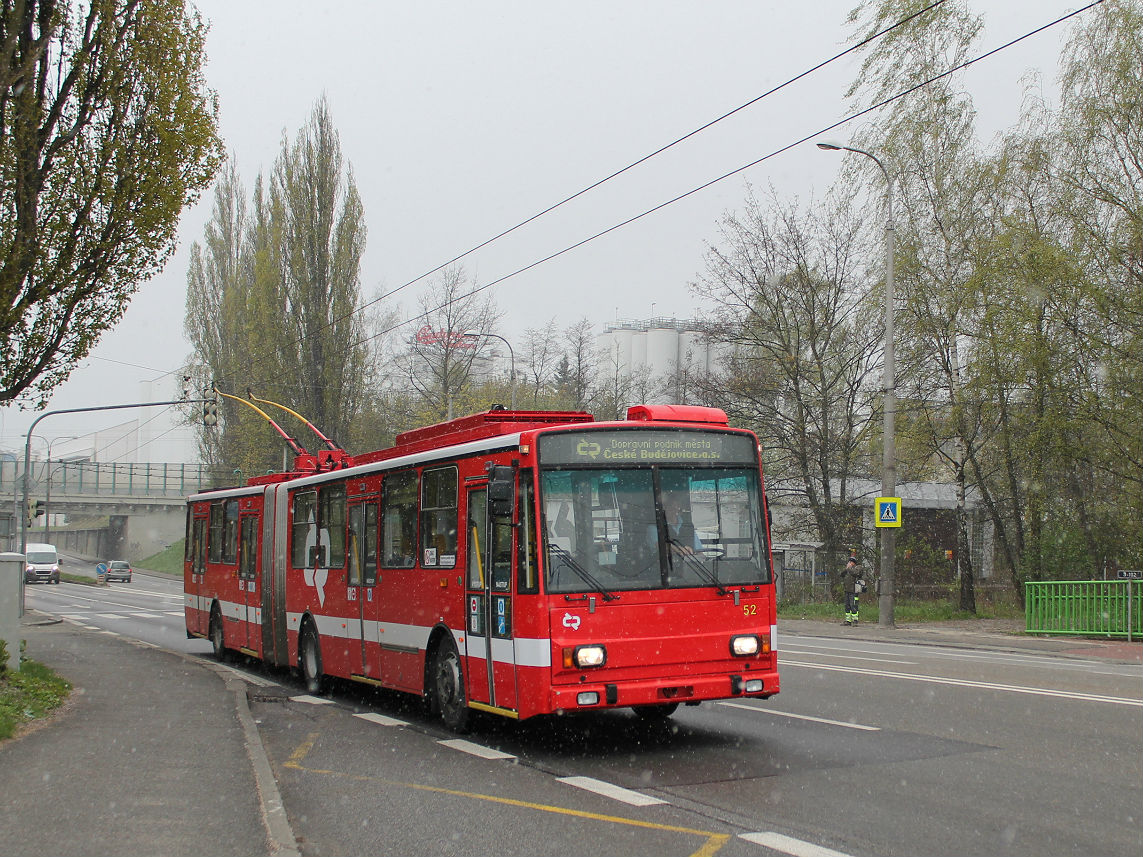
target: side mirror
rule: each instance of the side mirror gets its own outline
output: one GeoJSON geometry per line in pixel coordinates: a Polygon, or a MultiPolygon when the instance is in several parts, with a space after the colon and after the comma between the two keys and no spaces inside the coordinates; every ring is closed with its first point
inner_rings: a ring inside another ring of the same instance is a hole
{"type": "Polygon", "coordinates": [[[515,504],[515,469],[509,466],[492,466],[489,473],[488,494],[488,514],[490,518],[511,518],[515,504]]]}

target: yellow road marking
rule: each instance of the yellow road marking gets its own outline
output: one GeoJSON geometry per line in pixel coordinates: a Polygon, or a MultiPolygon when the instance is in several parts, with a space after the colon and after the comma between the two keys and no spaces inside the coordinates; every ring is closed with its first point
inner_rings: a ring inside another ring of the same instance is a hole
{"type": "Polygon", "coordinates": [[[364,775],[355,775],[333,770],[305,767],[302,762],[312,749],[320,733],[310,733],[282,766],[309,773],[348,778],[360,782],[373,782],[379,784],[478,800],[544,812],[647,829],[705,837],[707,841],[689,857],[712,857],[726,842],[730,835],[672,825],[667,825],[543,804],[486,794],[470,792],[414,783],[396,781],[364,775]]]}

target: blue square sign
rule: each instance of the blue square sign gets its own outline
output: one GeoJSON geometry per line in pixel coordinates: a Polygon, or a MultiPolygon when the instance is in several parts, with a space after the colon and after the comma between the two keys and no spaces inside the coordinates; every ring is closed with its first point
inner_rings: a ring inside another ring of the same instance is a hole
{"type": "Polygon", "coordinates": [[[877,497],[875,507],[876,518],[875,523],[876,527],[901,527],[901,497],[877,497]]]}

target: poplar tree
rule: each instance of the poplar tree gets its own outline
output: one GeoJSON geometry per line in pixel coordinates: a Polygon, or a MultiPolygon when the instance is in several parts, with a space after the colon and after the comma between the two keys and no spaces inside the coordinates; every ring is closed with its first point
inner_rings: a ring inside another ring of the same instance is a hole
{"type": "MultiPolygon", "coordinates": [[[[374,381],[376,336],[370,332],[378,314],[365,312],[361,297],[360,266],[365,244],[364,212],[350,168],[346,165],[326,100],[322,97],[293,141],[285,140],[268,180],[258,179],[248,211],[240,202],[242,191],[233,167],[216,190],[215,214],[207,228],[205,249],[194,249],[188,279],[187,331],[196,348],[195,359],[223,393],[243,397],[249,392],[297,411],[333,440],[345,444],[374,381]]],[[[220,428],[203,430],[220,433],[217,450],[221,465],[250,474],[281,467],[282,440],[268,424],[250,408],[225,399],[220,428]]],[[[270,408],[267,413],[311,452],[324,446],[290,415],[270,408]]]]}

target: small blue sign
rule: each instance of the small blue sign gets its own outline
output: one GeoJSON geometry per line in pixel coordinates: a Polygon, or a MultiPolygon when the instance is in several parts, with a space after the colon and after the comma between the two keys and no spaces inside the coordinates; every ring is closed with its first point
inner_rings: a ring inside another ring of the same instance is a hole
{"type": "Polygon", "coordinates": [[[876,512],[875,527],[901,527],[901,497],[877,497],[875,506],[876,512]]]}

